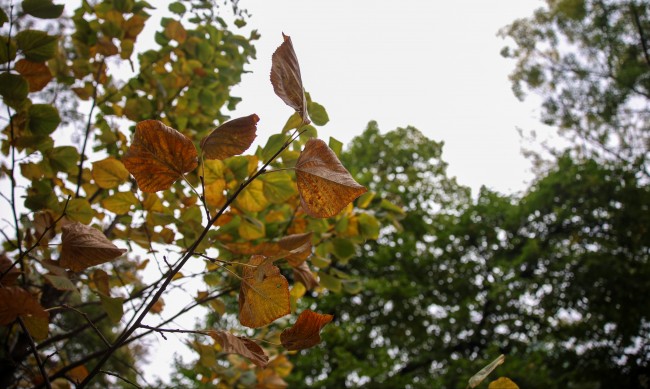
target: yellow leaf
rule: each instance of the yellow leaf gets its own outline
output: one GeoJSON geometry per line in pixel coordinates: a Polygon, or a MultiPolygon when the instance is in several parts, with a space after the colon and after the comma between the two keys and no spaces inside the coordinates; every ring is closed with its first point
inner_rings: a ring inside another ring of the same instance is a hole
{"type": "Polygon", "coordinates": [[[99,161],[93,163],[92,176],[96,184],[100,187],[106,189],[114,188],[127,181],[129,176],[129,172],[122,163],[114,158],[110,157],[103,160],[99,161]]]}
{"type": "Polygon", "coordinates": [[[254,180],[239,194],[235,200],[235,205],[244,212],[258,212],[266,209],[268,202],[264,194],[262,181],[254,180]]]}
{"type": "Polygon", "coordinates": [[[245,266],[242,273],[242,279],[239,297],[239,319],[241,324],[247,327],[254,328],[262,327],[271,323],[275,320],[290,313],[290,300],[288,283],[285,277],[281,275],[278,267],[273,265],[266,268],[263,280],[259,281],[255,278],[256,267],[264,262],[265,257],[261,256],[253,256],[248,264],[251,266],[245,266]]]}
{"type": "Polygon", "coordinates": [[[138,203],[138,199],[136,197],[133,192],[127,191],[129,192],[119,192],[112,195],[102,200],[102,206],[107,210],[114,213],[119,215],[128,213],[132,207],[138,203]]]}
{"type": "Polygon", "coordinates": [[[496,380],[491,382],[488,387],[488,389],[519,389],[519,388],[513,381],[506,377],[501,377],[496,380]]]}

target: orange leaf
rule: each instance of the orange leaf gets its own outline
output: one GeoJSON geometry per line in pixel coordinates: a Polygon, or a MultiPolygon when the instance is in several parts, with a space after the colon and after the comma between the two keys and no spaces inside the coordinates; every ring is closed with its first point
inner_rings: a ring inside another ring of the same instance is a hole
{"type": "Polygon", "coordinates": [[[307,290],[311,290],[318,286],[319,284],[318,280],[314,276],[306,262],[302,262],[299,266],[293,268],[293,274],[294,280],[301,282],[307,290]]]}
{"type": "Polygon", "coordinates": [[[260,256],[253,256],[248,265],[243,270],[241,287],[239,297],[239,320],[242,325],[252,328],[262,327],[272,322],[277,319],[290,313],[290,300],[288,282],[285,277],[281,275],[278,267],[273,265],[264,267],[263,279],[258,282],[259,274],[256,278],[256,268],[264,263],[266,257],[260,256]]]}
{"type": "Polygon", "coordinates": [[[283,389],[288,387],[287,382],[282,379],[278,374],[271,369],[264,369],[256,373],[257,382],[256,389],[283,389]]]}
{"type": "Polygon", "coordinates": [[[129,150],[123,159],[123,163],[127,169],[135,178],[141,190],[145,192],[155,192],[168,189],[178,179],[198,166],[198,154],[191,140],[179,132],[157,120],[146,120],[137,123],[134,138],[129,150]]]}
{"type": "Polygon", "coordinates": [[[311,245],[312,232],[289,235],[280,239],[278,242],[279,247],[287,253],[286,258],[291,267],[296,267],[301,265],[312,253],[312,243],[311,245]]]}
{"type": "Polygon", "coordinates": [[[62,227],[62,248],[59,265],[76,272],[81,271],[89,267],[110,261],[120,256],[128,250],[117,248],[100,230],[85,225],[78,222],[75,222],[62,227]]]}
{"type": "Polygon", "coordinates": [[[367,191],[365,187],[357,183],[341,163],[334,152],[320,139],[310,139],[306,144],[295,166],[298,190],[301,198],[301,205],[307,214],[314,217],[325,218],[336,215],[346,206],[355,199],[367,191]]]}
{"type": "Polygon", "coordinates": [[[303,124],[311,123],[307,112],[307,103],[302,82],[298,60],[291,41],[290,37],[283,34],[284,41],[276,50],[272,56],[272,64],[270,77],[275,93],[289,106],[295,109],[301,115],[303,124]]]}
{"type": "Polygon", "coordinates": [[[496,380],[493,381],[489,384],[488,389],[519,389],[518,385],[508,378],[506,377],[501,377],[496,380]]]}
{"type": "Polygon", "coordinates": [[[201,148],[206,158],[211,160],[214,159],[222,160],[236,155],[240,155],[250,147],[256,137],[256,125],[260,118],[255,114],[235,119],[227,122],[219,126],[201,141],[201,148]]]}
{"type": "Polygon", "coordinates": [[[255,365],[262,368],[266,367],[269,359],[262,348],[256,343],[250,339],[243,337],[238,337],[228,332],[216,330],[209,331],[209,333],[214,340],[221,345],[223,351],[227,353],[235,353],[250,359],[255,365]]]}
{"type": "Polygon", "coordinates": [[[301,313],[296,322],[292,327],[284,330],[281,334],[281,342],[283,346],[289,350],[299,350],[309,348],[316,345],[321,342],[320,334],[320,330],[333,319],[333,316],[328,314],[320,314],[310,310],[306,310],[301,313]]]}
{"type": "Polygon", "coordinates": [[[0,325],[8,325],[18,318],[28,319],[33,317],[43,319],[47,321],[49,315],[32,295],[26,290],[16,286],[4,287],[0,288],[0,325]]]}
{"type": "Polygon", "coordinates": [[[25,78],[28,83],[30,93],[31,92],[36,92],[41,90],[51,81],[53,77],[49,68],[44,62],[34,62],[24,59],[22,59],[15,63],[15,70],[25,78]]]}

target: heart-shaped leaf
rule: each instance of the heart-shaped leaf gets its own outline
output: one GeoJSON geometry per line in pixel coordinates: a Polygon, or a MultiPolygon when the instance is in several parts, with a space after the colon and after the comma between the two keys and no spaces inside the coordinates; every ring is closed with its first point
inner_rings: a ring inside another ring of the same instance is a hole
{"type": "Polygon", "coordinates": [[[129,172],[125,167],[122,162],[112,157],[109,157],[105,159],[92,163],[92,176],[95,182],[99,187],[107,189],[114,188],[127,181],[129,177],[129,172]]]}
{"type": "Polygon", "coordinates": [[[16,71],[21,74],[28,84],[30,92],[36,92],[41,90],[51,81],[53,77],[50,70],[45,62],[34,62],[24,59],[22,59],[16,62],[15,67],[16,71]]]}
{"type": "Polygon", "coordinates": [[[352,201],[367,191],[365,187],[357,183],[341,163],[333,151],[320,139],[310,139],[306,144],[295,166],[298,190],[300,195],[302,207],[308,215],[321,218],[331,217],[337,214],[352,201]]]}
{"type": "Polygon", "coordinates": [[[300,350],[312,347],[321,342],[320,333],[321,329],[333,319],[333,316],[328,314],[320,314],[310,310],[306,310],[301,313],[296,322],[291,328],[286,329],[282,332],[280,337],[282,345],[289,350],[300,350]]]}
{"type": "Polygon", "coordinates": [[[260,118],[255,114],[251,115],[231,120],[219,126],[201,141],[201,147],[206,159],[210,160],[215,159],[222,160],[236,155],[240,155],[250,147],[256,137],[256,125],[260,118]]]}
{"type": "Polygon", "coordinates": [[[261,327],[271,323],[275,320],[290,313],[290,300],[288,282],[285,277],[281,275],[278,267],[273,265],[268,266],[264,265],[264,271],[261,277],[257,272],[257,267],[265,263],[265,257],[261,256],[253,256],[248,265],[244,267],[242,277],[241,287],[239,297],[239,319],[241,324],[248,327],[253,328],[261,327]]]}
{"type": "Polygon", "coordinates": [[[62,227],[62,248],[60,260],[60,266],[78,272],[92,266],[110,261],[124,254],[127,250],[117,248],[102,232],[92,227],[76,222],[62,227]]]}
{"type": "Polygon", "coordinates": [[[302,119],[302,124],[309,124],[310,120],[307,111],[307,102],[302,82],[298,60],[291,41],[290,37],[283,34],[284,41],[276,50],[272,56],[272,64],[270,77],[275,93],[289,106],[295,109],[300,115],[302,119]]]}
{"type": "Polygon", "coordinates": [[[5,286],[10,286],[17,285],[17,280],[21,273],[18,269],[8,257],[4,253],[0,255],[0,283],[5,286]]]}
{"type": "Polygon", "coordinates": [[[138,123],[133,140],[129,150],[123,159],[123,163],[127,169],[135,178],[140,189],[145,192],[155,192],[168,189],[172,184],[186,173],[191,171],[198,166],[198,154],[191,140],[179,132],[157,120],[146,120],[138,123]]]}
{"type": "Polygon", "coordinates": [[[250,359],[255,365],[262,368],[266,367],[269,359],[262,348],[256,343],[250,339],[243,337],[238,337],[228,332],[216,330],[209,331],[210,336],[222,347],[223,352],[228,353],[235,353],[250,359]]]}

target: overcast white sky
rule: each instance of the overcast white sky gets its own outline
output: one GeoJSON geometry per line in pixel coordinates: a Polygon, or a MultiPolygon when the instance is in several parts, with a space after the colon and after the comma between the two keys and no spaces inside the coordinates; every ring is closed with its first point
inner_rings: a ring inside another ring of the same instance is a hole
{"type": "Polygon", "coordinates": [[[526,188],[523,182],[531,179],[530,164],[520,153],[520,140],[516,128],[541,129],[536,116],[539,103],[532,100],[522,103],[512,95],[508,76],[514,64],[499,55],[506,42],[496,35],[498,30],[515,19],[531,15],[533,10],[544,3],[539,0],[468,0],[462,1],[386,0],[240,0],[240,5],[252,14],[248,26],[259,30],[263,37],[257,44],[258,58],[249,68],[253,73],[244,76],[242,84],[233,92],[244,99],[234,116],[242,116],[255,112],[260,116],[259,135],[261,141],[281,128],[292,110],[274,95],[269,81],[270,57],[282,40],[281,32],[291,36],[300,63],[304,85],[314,100],[326,106],[331,120],[318,134],[326,141],[330,135],[346,143],[363,131],[370,120],[376,120],[383,132],[412,124],[432,139],[445,141],[443,158],[450,163],[449,172],[475,191],[482,185],[508,193],[526,188]]]}

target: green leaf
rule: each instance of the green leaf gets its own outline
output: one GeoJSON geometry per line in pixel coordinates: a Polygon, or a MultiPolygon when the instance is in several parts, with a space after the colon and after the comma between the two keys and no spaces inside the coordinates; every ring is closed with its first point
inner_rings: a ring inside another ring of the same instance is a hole
{"type": "Polygon", "coordinates": [[[241,238],[248,240],[254,240],[262,238],[266,236],[265,228],[265,224],[256,219],[248,217],[243,217],[239,226],[238,231],[241,238]]]}
{"type": "Polygon", "coordinates": [[[290,175],[284,172],[272,172],[261,177],[260,179],[263,183],[263,192],[266,198],[272,203],[279,204],[283,203],[297,193],[296,187],[290,175]]]}
{"type": "Polygon", "coordinates": [[[102,307],[107,314],[110,320],[114,323],[118,323],[124,314],[123,307],[124,298],[118,297],[113,298],[99,294],[100,299],[102,307]]]}
{"type": "Polygon", "coordinates": [[[107,210],[116,214],[125,214],[129,212],[132,206],[138,205],[138,200],[132,191],[126,192],[119,192],[112,195],[102,200],[102,206],[107,210]]]}
{"type": "Polygon", "coordinates": [[[34,104],[28,109],[29,124],[28,124],[30,131],[37,135],[48,135],[54,131],[57,128],[61,121],[58,110],[53,106],[46,104],[34,104]]]}
{"type": "Polygon", "coordinates": [[[311,101],[308,105],[308,114],[311,119],[312,123],[316,125],[321,126],[325,125],[329,120],[328,114],[323,106],[319,104],[311,101]]]}
{"type": "Polygon", "coordinates": [[[17,48],[22,51],[23,55],[29,60],[36,62],[41,62],[46,61],[54,57],[56,50],[57,37],[49,35],[43,31],[33,30],[24,30],[16,35],[17,48]]]}
{"type": "Polygon", "coordinates": [[[16,55],[16,46],[13,40],[9,41],[8,37],[2,36],[0,39],[0,64],[6,63],[15,59],[16,55]]]}
{"type": "Polygon", "coordinates": [[[336,238],[332,240],[333,246],[333,253],[336,257],[340,259],[342,263],[345,263],[356,254],[356,249],[354,244],[350,240],[341,238],[336,238]]]}
{"type": "Polygon", "coordinates": [[[0,8],[0,26],[1,28],[4,24],[5,23],[9,21],[7,14],[6,14],[2,8],[0,8]]]}
{"type": "Polygon", "coordinates": [[[342,284],[341,280],[323,271],[319,271],[318,273],[320,285],[326,288],[331,291],[336,293],[340,292],[342,288],[342,284]]]}
{"type": "Polygon", "coordinates": [[[181,15],[186,12],[186,7],[180,2],[172,2],[174,3],[170,3],[168,8],[170,12],[181,15]]]}
{"type": "Polygon", "coordinates": [[[380,225],[379,221],[375,217],[367,213],[363,213],[358,216],[359,232],[363,239],[369,240],[375,240],[379,238],[380,225]]]}
{"type": "Polygon", "coordinates": [[[71,172],[77,167],[77,163],[80,157],[78,152],[76,148],[72,146],[60,146],[54,148],[47,153],[47,157],[50,165],[55,171],[67,172],[71,172]]]}
{"type": "Polygon", "coordinates": [[[361,195],[357,200],[357,207],[364,209],[368,207],[373,199],[375,197],[376,193],[371,191],[369,191],[361,195]]]}
{"type": "Polygon", "coordinates": [[[328,146],[334,151],[336,155],[340,158],[341,153],[342,151],[343,143],[336,139],[332,137],[330,137],[328,146]]]}
{"type": "Polygon", "coordinates": [[[405,212],[402,208],[398,206],[386,199],[382,199],[380,205],[380,207],[391,212],[392,212],[396,213],[404,216],[405,212]]]}
{"type": "Polygon", "coordinates": [[[43,19],[55,19],[61,16],[64,9],[64,5],[59,5],[55,4],[50,0],[24,0],[22,3],[22,7],[24,12],[35,17],[43,19]]]}
{"type": "Polygon", "coordinates": [[[282,133],[285,133],[290,130],[297,128],[301,125],[303,124],[303,120],[299,113],[297,112],[296,112],[290,116],[282,130],[282,133]]]}
{"type": "Polygon", "coordinates": [[[0,96],[2,96],[5,104],[13,108],[17,108],[24,102],[27,97],[28,91],[28,83],[22,76],[15,74],[4,72],[0,74],[0,96]]]}
{"type": "Polygon", "coordinates": [[[266,144],[262,150],[261,155],[261,160],[266,162],[281,149],[284,144],[287,140],[287,134],[275,134],[270,136],[266,144]]]}
{"type": "Polygon", "coordinates": [[[95,212],[92,208],[87,200],[82,198],[77,198],[69,201],[66,211],[66,215],[71,219],[87,225],[90,223],[95,215],[95,212]]]}
{"type": "Polygon", "coordinates": [[[77,292],[77,288],[68,277],[48,274],[44,276],[52,285],[55,289],[67,291],[72,291],[77,292]]]}

